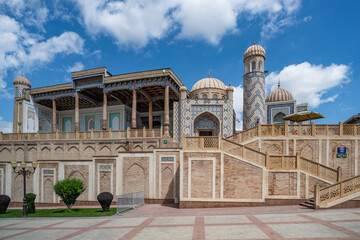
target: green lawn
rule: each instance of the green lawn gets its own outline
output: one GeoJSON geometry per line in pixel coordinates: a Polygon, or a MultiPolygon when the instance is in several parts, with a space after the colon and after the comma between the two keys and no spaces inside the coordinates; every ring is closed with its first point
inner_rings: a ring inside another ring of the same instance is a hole
{"type": "MultiPolygon", "coordinates": [[[[103,212],[102,208],[74,208],[70,211],[66,209],[36,209],[36,212],[32,214],[28,214],[28,217],[92,217],[111,216],[115,214],[116,212],[116,208],[110,208],[109,212],[103,212]]],[[[23,213],[22,209],[8,209],[6,213],[4,214],[0,214],[0,218],[21,218],[23,213]]],[[[125,207],[122,211],[126,210],[126,208],[125,207]]]]}

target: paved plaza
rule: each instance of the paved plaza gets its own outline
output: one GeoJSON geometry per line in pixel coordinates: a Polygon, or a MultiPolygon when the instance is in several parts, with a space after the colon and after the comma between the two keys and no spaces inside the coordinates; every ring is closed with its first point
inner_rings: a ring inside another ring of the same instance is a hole
{"type": "Polygon", "coordinates": [[[316,211],[295,206],[253,207],[244,208],[180,209],[173,206],[147,205],[139,208],[135,211],[129,211],[120,216],[93,218],[39,218],[17,219],[0,219],[0,239],[35,239],[39,240],[64,239],[135,239],[139,240],[154,239],[158,240],[165,239],[175,240],[180,239],[360,239],[360,209],[340,209],[316,211]]]}

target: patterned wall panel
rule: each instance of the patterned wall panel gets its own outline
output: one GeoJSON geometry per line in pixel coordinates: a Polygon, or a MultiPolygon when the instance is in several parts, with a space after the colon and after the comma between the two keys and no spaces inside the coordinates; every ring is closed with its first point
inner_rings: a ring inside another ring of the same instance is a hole
{"type": "Polygon", "coordinates": [[[244,96],[243,119],[243,129],[245,130],[255,126],[259,118],[260,123],[265,123],[265,74],[262,72],[252,72],[244,75],[244,96]]]}
{"type": "Polygon", "coordinates": [[[173,105],[173,137],[176,142],[179,142],[180,140],[179,128],[180,128],[179,116],[180,112],[179,106],[179,102],[174,102],[173,105]]]}
{"type": "Polygon", "coordinates": [[[293,114],[294,112],[294,103],[285,103],[283,104],[278,104],[274,105],[268,104],[267,107],[267,124],[272,124],[272,120],[277,113],[281,112],[285,114],[286,115],[293,114]]]}

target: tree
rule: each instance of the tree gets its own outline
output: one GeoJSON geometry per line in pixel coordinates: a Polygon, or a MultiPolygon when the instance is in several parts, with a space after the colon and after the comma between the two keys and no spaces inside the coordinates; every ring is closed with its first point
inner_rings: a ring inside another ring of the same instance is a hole
{"type": "Polygon", "coordinates": [[[63,201],[69,210],[71,207],[74,203],[75,204],[77,198],[85,191],[85,187],[83,181],[79,179],[66,179],[56,183],[54,186],[54,190],[57,195],[60,196],[63,201]]]}

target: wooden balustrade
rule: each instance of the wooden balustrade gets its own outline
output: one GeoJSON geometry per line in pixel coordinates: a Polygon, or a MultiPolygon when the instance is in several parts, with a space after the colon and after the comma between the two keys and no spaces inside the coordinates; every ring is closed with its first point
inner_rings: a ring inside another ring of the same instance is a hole
{"type": "Polygon", "coordinates": [[[99,139],[116,139],[139,138],[162,138],[162,127],[159,129],[132,129],[115,131],[110,129],[106,131],[96,131],[92,130],[87,132],[58,132],[60,131],[52,132],[47,132],[25,133],[16,133],[4,134],[0,132],[0,141],[29,141],[44,140],[42,141],[51,140],[76,140],[99,139]]]}
{"type": "Polygon", "coordinates": [[[336,183],[332,185],[321,188],[319,188],[318,184],[315,188],[315,198],[316,208],[320,207],[325,204],[332,202],[343,197],[345,197],[355,193],[360,192],[360,175],[359,175],[352,178],[336,183]]]}

